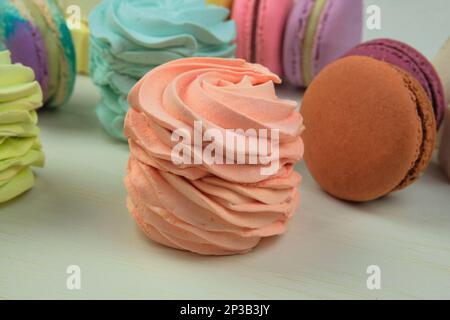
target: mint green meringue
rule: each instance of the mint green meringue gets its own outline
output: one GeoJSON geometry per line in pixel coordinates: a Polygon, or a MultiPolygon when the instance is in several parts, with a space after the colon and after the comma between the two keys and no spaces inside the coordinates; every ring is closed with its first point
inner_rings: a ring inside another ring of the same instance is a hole
{"type": "Polygon", "coordinates": [[[123,133],[123,126],[124,118],[128,109],[127,97],[128,93],[135,83],[149,71],[155,67],[172,60],[187,57],[235,57],[235,45],[236,29],[234,21],[228,20],[229,10],[222,7],[211,5],[206,5],[204,0],[156,0],[152,1],[134,0],[123,1],[119,0],[105,0],[94,9],[89,18],[89,25],[91,30],[90,71],[93,81],[100,88],[102,95],[101,101],[97,107],[97,114],[106,131],[118,139],[125,140],[123,133]]]}

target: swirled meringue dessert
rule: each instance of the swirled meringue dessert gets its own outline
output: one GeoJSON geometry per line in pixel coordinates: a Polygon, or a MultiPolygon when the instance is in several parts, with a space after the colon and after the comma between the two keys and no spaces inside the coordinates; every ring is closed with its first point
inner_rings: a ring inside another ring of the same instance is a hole
{"type": "Polygon", "coordinates": [[[38,136],[39,132],[37,125],[37,114],[35,110],[42,106],[43,100],[42,92],[32,69],[21,64],[11,64],[10,51],[0,51],[0,203],[10,200],[30,189],[34,184],[34,177],[30,167],[35,166],[42,167],[44,163],[44,155],[41,148],[41,144],[38,136]]]}
{"type": "Polygon", "coordinates": [[[134,86],[129,95],[130,109],[125,120],[125,134],[128,138],[131,153],[125,182],[128,192],[127,204],[130,212],[147,236],[160,244],[205,255],[228,255],[248,252],[257,245],[262,238],[282,234],[299,204],[298,187],[302,178],[294,169],[294,164],[302,159],[304,147],[301,135],[304,128],[301,116],[296,110],[296,102],[277,98],[274,85],[281,82],[280,78],[261,65],[248,63],[239,59],[201,58],[186,58],[167,63],[156,68],[147,74],[134,86]]]}
{"type": "Polygon", "coordinates": [[[153,68],[169,61],[180,58],[200,56],[221,57],[233,57],[235,53],[235,47],[233,43],[236,33],[234,22],[226,19],[229,15],[229,9],[212,5],[206,5],[204,0],[181,1],[177,0],[156,0],[152,1],[130,0],[126,1],[116,0],[109,0],[101,3],[94,9],[89,18],[89,24],[91,33],[90,46],[90,73],[94,82],[99,88],[101,92],[101,100],[97,107],[97,114],[103,126],[111,136],[126,141],[123,131],[124,118],[128,109],[127,96],[130,90],[140,78],[153,68]]]}

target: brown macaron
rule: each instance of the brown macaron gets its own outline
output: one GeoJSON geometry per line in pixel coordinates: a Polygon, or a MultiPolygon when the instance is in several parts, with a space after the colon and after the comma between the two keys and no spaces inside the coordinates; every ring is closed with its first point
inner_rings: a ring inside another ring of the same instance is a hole
{"type": "Polygon", "coordinates": [[[420,83],[412,76],[391,64],[368,57],[360,56],[351,56],[339,60],[326,67],[315,79],[305,93],[301,109],[306,128],[303,137],[305,144],[305,161],[312,175],[324,190],[336,198],[352,201],[367,201],[376,199],[397,190],[405,188],[416,180],[429,164],[436,140],[436,124],[432,104],[420,83]]]}

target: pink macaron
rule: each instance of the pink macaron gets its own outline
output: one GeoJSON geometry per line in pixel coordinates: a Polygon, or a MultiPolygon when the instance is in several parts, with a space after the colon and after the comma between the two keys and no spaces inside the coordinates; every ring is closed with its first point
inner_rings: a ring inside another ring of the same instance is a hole
{"type": "Polygon", "coordinates": [[[363,27],[363,5],[362,0],[297,0],[288,18],[284,40],[283,57],[284,74],[289,82],[300,87],[307,87],[315,76],[327,65],[340,57],[357,44],[361,42],[363,27]]]}
{"type": "Polygon", "coordinates": [[[237,57],[244,59],[250,62],[262,64],[278,75],[283,76],[282,54],[285,25],[293,4],[293,0],[235,0],[233,6],[232,13],[232,17],[235,21],[237,26],[237,57]]]}

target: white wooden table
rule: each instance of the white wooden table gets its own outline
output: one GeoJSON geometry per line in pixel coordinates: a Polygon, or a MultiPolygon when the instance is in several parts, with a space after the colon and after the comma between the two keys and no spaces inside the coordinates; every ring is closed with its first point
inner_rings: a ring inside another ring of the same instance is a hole
{"type": "MultiPolygon", "coordinates": [[[[148,241],[136,226],[125,207],[125,190],[122,182],[128,156],[128,146],[114,141],[103,132],[94,114],[94,105],[99,97],[88,78],[79,77],[73,99],[63,110],[40,113],[40,123],[47,160],[46,168],[39,171],[36,187],[18,199],[0,207],[0,299],[45,298],[160,298],[164,299],[215,298],[225,299],[248,298],[327,298],[450,298],[450,183],[434,162],[421,180],[408,189],[381,200],[365,204],[354,205],[338,201],[323,193],[308,173],[304,164],[297,166],[304,177],[301,189],[303,199],[301,207],[284,236],[263,241],[257,249],[246,255],[226,257],[205,257],[169,249],[148,241]],[[70,264],[81,267],[81,290],[68,290],[66,286],[66,269],[70,264]],[[368,290],[366,284],[368,265],[378,265],[381,269],[381,290],[368,290]]],[[[450,33],[450,6],[447,0],[419,1],[372,1],[366,3],[381,5],[383,30],[366,32],[365,39],[387,36],[407,41],[431,58],[450,33]]],[[[282,96],[300,99],[301,91],[284,87],[279,90],[282,96]]]]}

